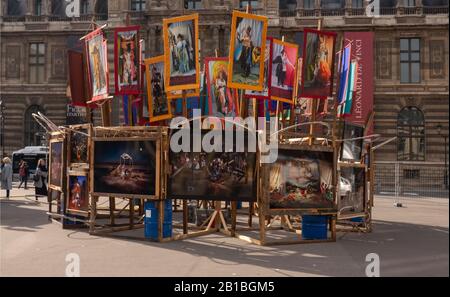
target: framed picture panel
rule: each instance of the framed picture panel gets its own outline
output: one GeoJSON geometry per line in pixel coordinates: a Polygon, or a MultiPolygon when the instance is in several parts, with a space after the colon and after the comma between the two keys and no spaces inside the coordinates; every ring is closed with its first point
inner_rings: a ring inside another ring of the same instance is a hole
{"type": "Polygon", "coordinates": [[[165,63],[165,82],[167,91],[172,91],[190,89],[198,89],[200,84],[199,50],[198,45],[199,36],[198,25],[198,14],[191,14],[193,15],[181,16],[163,20],[163,35],[165,63]]]}
{"type": "Polygon", "coordinates": [[[62,191],[64,184],[63,184],[65,161],[65,152],[64,154],[65,146],[65,140],[62,135],[54,137],[53,135],[50,141],[49,166],[49,171],[48,182],[49,188],[54,189],[52,190],[62,191]]]}
{"type": "Polygon", "coordinates": [[[91,101],[103,100],[107,98],[109,93],[109,74],[107,58],[107,46],[106,41],[104,38],[102,30],[99,28],[85,37],[85,48],[87,59],[89,88],[91,96],[91,101]]]}
{"type": "Polygon", "coordinates": [[[333,86],[334,67],[336,32],[321,31],[309,29],[304,29],[304,35],[303,63],[302,84],[301,82],[302,88],[301,96],[307,98],[312,98],[325,99],[332,96],[333,86]]]}
{"type": "Polygon", "coordinates": [[[82,125],[77,125],[69,127],[71,130],[68,134],[68,151],[67,158],[69,167],[78,167],[89,168],[89,152],[90,154],[89,146],[92,128],[91,124],[84,124],[82,125]]]}
{"type": "Polygon", "coordinates": [[[88,172],[84,171],[77,172],[73,171],[69,171],[67,175],[67,192],[66,213],[75,214],[73,215],[89,216],[89,207],[90,203],[89,196],[89,177],[88,172]]]}
{"type": "Polygon", "coordinates": [[[105,138],[94,138],[92,143],[91,188],[92,195],[101,196],[108,196],[129,198],[158,199],[160,195],[161,142],[161,139],[157,137],[141,137],[105,138]]]}
{"type": "MultiPolygon", "coordinates": [[[[196,153],[192,147],[188,152],[175,152],[170,149],[169,157],[168,197],[172,199],[210,200],[225,201],[249,201],[256,202],[257,198],[257,176],[259,159],[258,152],[246,149],[242,146],[237,145],[235,140],[232,148],[225,148],[225,140],[216,150],[206,151],[202,149],[196,153]]],[[[210,137],[212,132],[215,136],[222,135],[222,139],[225,139],[225,131],[221,130],[211,130],[207,131],[203,130],[201,134],[202,142],[211,141],[210,137]]],[[[250,136],[248,133],[243,133],[244,136],[242,144],[247,143],[250,136]]],[[[176,133],[180,133],[181,130],[172,130],[172,138],[176,137],[176,133]]],[[[231,131],[232,138],[236,138],[235,132],[231,131]]]]}
{"type": "Polygon", "coordinates": [[[140,92],[140,62],[141,54],[139,34],[140,26],[134,26],[130,27],[115,28],[114,32],[114,56],[115,72],[114,70],[115,79],[116,95],[138,95],[140,92]]]}
{"type": "Polygon", "coordinates": [[[296,68],[298,56],[298,45],[281,41],[282,40],[273,39],[273,43],[271,56],[272,58],[271,62],[272,66],[271,77],[271,99],[293,104],[296,73],[296,68]]]}
{"type": "Polygon", "coordinates": [[[265,203],[268,211],[296,211],[300,212],[305,211],[320,210],[335,211],[335,179],[336,175],[335,168],[334,152],[331,147],[315,146],[280,145],[278,149],[278,157],[277,161],[271,164],[264,164],[264,173],[263,184],[266,184],[263,197],[265,203]]]}
{"type": "Polygon", "coordinates": [[[263,91],[264,85],[264,67],[267,27],[268,21],[267,17],[244,13],[239,11],[233,11],[232,17],[229,64],[229,68],[228,72],[230,76],[228,83],[228,87],[233,88],[258,91],[263,91]]]}
{"type": "Polygon", "coordinates": [[[347,122],[344,122],[343,127],[343,132],[342,139],[343,139],[340,152],[340,161],[346,161],[359,162],[361,161],[364,142],[362,138],[364,135],[364,130],[365,130],[364,126],[347,122]],[[361,139],[354,139],[359,138],[361,139]]]}
{"type": "Polygon", "coordinates": [[[155,122],[172,118],[171,106],[167,94],[165,86],[164,75],[165,68],[164,63],[164,56],[160,56],[158,57],[150,58],[145,60],[146,75],[147,83],[147,97],[148,101],[149,121],[151,122],[155,122]]]}
{"type": "Polygon", "coordinates": [[[270,99],[271,95],[272,75],[271,76],[272,70],[272,57],[273,37],[266,37],[266,43],[264,59],[264,74],[263,87],[262,91],[246,90],[244,96],[247,98],[253,98],[265,100],[270,99]]]}

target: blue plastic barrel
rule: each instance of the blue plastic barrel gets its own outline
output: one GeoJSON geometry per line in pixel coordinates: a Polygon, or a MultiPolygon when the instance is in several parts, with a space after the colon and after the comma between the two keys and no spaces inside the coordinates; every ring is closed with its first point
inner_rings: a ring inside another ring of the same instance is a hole
{"type": "Polygon", "coordinates": [[[302,218],[302,238],[306,240],[322,240],[327,238],[328,231],[327,230],[329,216],[321,216],[303,215],[302,218]]]}
{"type": "Polygon", "coordinates": [[[238,201],[237,204],[237,209],[242,209],[242,205],[243,205],[242,201],[238,201]]]}
{"type": "MultiPolygon", "coordinates": [[[[153,201],[149,201],[144,204],[145,216],[144,223],[144,227],[145,238],[156,240],[158,239],[158,224],[159,216],[158,203],[153,201]]],[[[163,238],[172,237],[172,200],[169,199],[164,201],[164,209],[163,232],[163,238]]]]}
{"type": "Polygon", "coordinates": [[[364,223],[364,217],[354,217],[356,218],[351,218],[350,220],[351,222],[360,223],[364,223]]]}

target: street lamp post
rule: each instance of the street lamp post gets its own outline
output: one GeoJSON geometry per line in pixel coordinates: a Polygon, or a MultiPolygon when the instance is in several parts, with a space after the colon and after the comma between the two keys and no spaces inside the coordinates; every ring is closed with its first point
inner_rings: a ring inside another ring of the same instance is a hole
{"type": "Polygon", "coordinates": [[[444,138],[444,162],[445,166],[444,171],[444,181],[445,189],[448,189],[449,184],[448,180],[448,176],[447,159],[447,141],[448,135],[444,134],[441,133],[442,126],[440,123],[437,127],[439,136],[444,138]]]}

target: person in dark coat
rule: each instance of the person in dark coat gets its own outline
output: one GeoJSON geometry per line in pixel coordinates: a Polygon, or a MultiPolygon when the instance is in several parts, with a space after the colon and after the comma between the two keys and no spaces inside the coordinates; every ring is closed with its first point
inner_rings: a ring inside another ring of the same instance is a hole
{"type": "Polygon", "coordinates": [[[37,166],[35,175],[37,176],[37,181],[36,178],[34,183],[35,187],[35,197],[37,201],[39,196],[48,196],[47,181],[48,174],[48,170],[45,163],[45,160],[41,159],[40,159],[37,166]]]}

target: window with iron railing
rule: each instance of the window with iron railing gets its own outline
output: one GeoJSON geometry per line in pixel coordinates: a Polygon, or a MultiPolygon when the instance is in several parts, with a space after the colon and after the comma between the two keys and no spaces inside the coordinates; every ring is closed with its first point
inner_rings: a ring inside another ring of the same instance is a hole
{"type": "Polygon", "coordinates": [[[41,16],[42,14],[42,0],[35,0],[34,3],[34,15],[37,16],[41,16]]]}
{"type": "Polygon", "coordinates": [[[352,0],[352,8],[363,8],[364,6],[364,0],[352,0]]]}
{"type": "Polygon", "coordinates": [[[303,8],[306,9],[314,9],[315,7],[315,1],[313,0],[304,0],[303,4],[303,8]]]}

